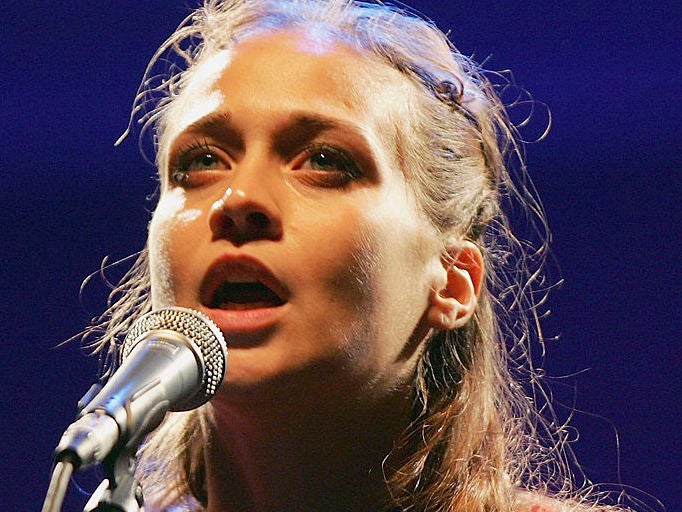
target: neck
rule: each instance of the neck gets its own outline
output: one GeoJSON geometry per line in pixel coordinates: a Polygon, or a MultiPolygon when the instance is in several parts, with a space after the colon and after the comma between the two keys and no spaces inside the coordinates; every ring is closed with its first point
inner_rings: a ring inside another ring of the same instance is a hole
{"type": "Polygon", "coordinates": [[[403,391],[379,398],[367,399],[370,394],[331,397],[326,388],[322,393],[288,393],[289,399],[280,393],[276,399],[256,401],[246,400],[229,402],[225,399],[214,401],[215,417],[207,457],[208,512],[270,512],[288,510],[310,511],[314,510],[359,512],[377,510],[387,494],[382,464],[393,448],[393,444],[407,426],[410,416],[409,392],[403,391]]]}

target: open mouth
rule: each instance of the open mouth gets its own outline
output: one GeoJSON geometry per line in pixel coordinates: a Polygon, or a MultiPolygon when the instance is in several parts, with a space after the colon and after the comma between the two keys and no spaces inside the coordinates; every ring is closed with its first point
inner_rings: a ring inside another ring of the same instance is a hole
{"type": "Polygon", "coordinates": [[[246,310],[278,307],[286,303],[288,293],[279,281],[266,267],[256,260],[244,257],[225,257],[212,264],[202,283],[200,293],[202,305],[212,309],[231,310],[246,310]]]}
{"type": "Polygon", "coordinates": [[[262,283],[258,281],[244,282],[233,282],[225,281],[217,287],[208,305],[213,309],[240,310],[276,307],[284,304],[284,300],[272,290],[262,283]]]}

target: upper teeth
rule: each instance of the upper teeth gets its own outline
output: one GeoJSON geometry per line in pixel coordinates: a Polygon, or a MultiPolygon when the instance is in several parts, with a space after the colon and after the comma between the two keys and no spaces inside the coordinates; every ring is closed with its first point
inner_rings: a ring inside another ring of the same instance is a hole
{"type": "Polygon", "coordinates": [[[259,282],[259,281],[250,276],[236,274],[238,275],[231,275],[227,278],[227,282],[230,283],[255,283],[259,282]]]}

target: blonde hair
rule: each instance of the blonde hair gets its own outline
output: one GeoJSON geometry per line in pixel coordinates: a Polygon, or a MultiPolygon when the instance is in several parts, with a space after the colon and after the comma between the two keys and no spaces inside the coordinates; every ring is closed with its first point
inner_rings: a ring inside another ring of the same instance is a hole
{"type": "MultiPolygon", "coordinates": [[[[204,59],[255,33],[286,28],[309,29],[313,23],[344,43],[403,74],[414,92],[407,100],[408,115],[396,121],[397,149],[402,168],[423,209],[441,235],[444,248],[453,240],[466,238],[479,245],[485,258],[486,282],[475,317],[461,330],[434,333],[417,367],[413,423],[385,464],[389,499],[386,508],[396,510],[465,512],[513,510],[522,499],[522,489],[563,499],[566,510],[581,507],[572,490],[566,464],[562,428],[536,411],[548,402],[531,363],[530,343],[542,343],[538,309],[546,295],[540,269],[546,256],[548,236],[543,210],[527,178],[517,134],[489,77],[454,48],[446,36],[429,21],[395,7],[344,0],[207,0],[204,6],[190,15],[153,57],[135,101],[132,117],[153,132],[158,169],[165,169],[165,132],[168,110],[204,59]],[[514,237],[504,211],[520,205],[539,242],[530,244],[514,237]],[[166,62],[168,68],[158,76],[154,71],[166,62]],[[520,381],[530,382],[526,393],[520,381]]],[[[171,414],[140,450],[140,473],[147,495],[163,508],[187,500],[206,504],[202,447],[210,434],[210,403],[195,411],[171,414]]],[[[96,325],[106,332],[98,349],[115,356],[117,341],[136,319],[151,308],[146,249],[111,296],[110,307],[96,325]]]]}

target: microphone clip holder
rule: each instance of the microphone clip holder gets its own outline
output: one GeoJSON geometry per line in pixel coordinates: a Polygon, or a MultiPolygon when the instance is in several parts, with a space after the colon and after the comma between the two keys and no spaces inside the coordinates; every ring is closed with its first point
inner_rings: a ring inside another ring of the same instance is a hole
{"type": "Polygon", "coordinates": [[[136,460],[134,448],[126,448],[111,454],[104,460],[102,464],[106,477],[97,488],[85,506],[84,512],[143,512],[143,502],[142,487],[135,477],[136,460]]]}

